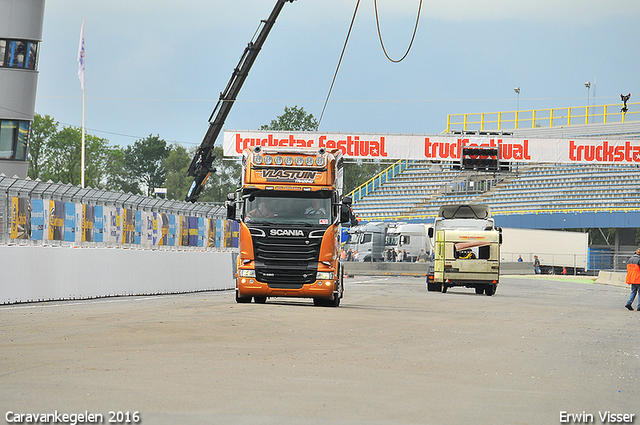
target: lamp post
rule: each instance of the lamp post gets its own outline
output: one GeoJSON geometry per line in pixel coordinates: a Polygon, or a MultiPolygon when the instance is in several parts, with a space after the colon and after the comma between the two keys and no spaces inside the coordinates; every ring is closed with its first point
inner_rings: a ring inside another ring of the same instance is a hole
{"type": "Polygon", "coordinates": [[[585,118],[585,124],[588,124],[589,117],[589,113],[590,95],[590,91],[591,83],[589,82],[585,82],[584,84],[585,86],[588,90],[587,104],[585,118]]]}
{"type": "Polygon", "coordinates": [[[518,124],[519,106],[519,101],[520,87],[518,87],[514,88],[514,90],[517,95],[517,105],[515,117],[515,129],[518,129],[518,124]]]}

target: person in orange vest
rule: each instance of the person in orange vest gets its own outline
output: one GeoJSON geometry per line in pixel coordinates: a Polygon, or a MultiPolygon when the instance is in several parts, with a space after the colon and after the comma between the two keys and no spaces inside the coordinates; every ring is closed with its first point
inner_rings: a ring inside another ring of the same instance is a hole
{"type": "MultiPolygon", "coordinates": [[[[633,310],[632,303],[638,294],[640,287],[640,248],[638,248],[633,256],[628,260],[627,265],[627,273],[625,281],[626,283],[631,285],[631,293],[630,297],[625,306],[628,310],[633,310]]],[[[637,310],[640,311],[640,297],[639,295],[638,300],[637,310]]]]}

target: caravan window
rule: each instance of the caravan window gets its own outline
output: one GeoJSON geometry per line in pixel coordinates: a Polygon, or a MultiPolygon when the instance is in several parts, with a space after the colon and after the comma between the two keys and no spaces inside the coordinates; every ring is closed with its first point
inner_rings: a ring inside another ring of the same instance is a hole
{"type": "Polygon", "coordinates": [[[490,245],[479,246],[460,249],[461,250],[457,250],[454,244],[454,258],[461,259],[482,259],[486,260],[490,259],[490,245]]]}

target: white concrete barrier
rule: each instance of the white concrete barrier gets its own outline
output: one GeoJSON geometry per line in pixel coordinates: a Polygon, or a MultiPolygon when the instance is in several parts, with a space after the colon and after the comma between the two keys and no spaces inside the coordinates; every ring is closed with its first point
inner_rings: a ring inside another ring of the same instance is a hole
{"type": "Polygon", "coordinates": [[[56,247],[0,246],[0,304],[54,300],[83,299],[112,296],[194,292],[198,291],[230,289],[234,287],[232,252],[141,250],[106,248],[76,248],[56,247]]]}
{"type": "Polygon", "coordinates": [[[598,277],[595,282],[601,284],[607,284],[624,287],[629,287],[629,285],[625,283],[626,274],[627,273],[623,272],[599,271],[598,277]]]}

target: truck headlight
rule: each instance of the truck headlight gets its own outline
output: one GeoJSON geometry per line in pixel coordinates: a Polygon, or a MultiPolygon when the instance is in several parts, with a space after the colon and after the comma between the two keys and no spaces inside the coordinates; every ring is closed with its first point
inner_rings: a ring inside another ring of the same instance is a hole
{"type": "Polygon", "coordinates": [[[256,278],[255,269],[240,269],[238,272],[239,276],[241,277],[256,278]]]}
{"type": "Polygon", "coordinates": [[[333,272],[317,272],[316,280],[332,280],[333,278],[333,272]]]}

